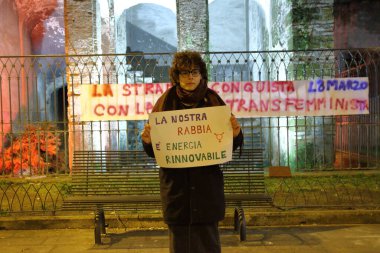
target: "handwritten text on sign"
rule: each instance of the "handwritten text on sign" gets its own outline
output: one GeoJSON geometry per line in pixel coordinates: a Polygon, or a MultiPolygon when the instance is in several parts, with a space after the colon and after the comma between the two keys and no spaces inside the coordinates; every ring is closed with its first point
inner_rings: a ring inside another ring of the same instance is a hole
{"type": "Polygon", "coordinates": [[[232,160],[232,151],[233,135],[230,121],[231,109],[227,106],[212,107],[193,109],[151,113],[149,116],[149,123],[151,126],[151,137],[156,160],[159,166],[169,168],[177,168],[203,166],[215,164],[220,164],[232,160]]]}
{"type": "MultiPolygon", "coordinates": [[[[369,114],[368,89],[369,91],[368,78],[364,78],[342,78],[295,81],[220,82],[209,82],[208,86],[217,92],[231,109],[237,117],[296,116],[313,116],[334,115],[369,114]]],[[[146,119],[156,101],[165,91],[171,87],[171,83],[155,83],[153,84],[119,84],[97,85],[81,85],[81,93],[82,121],[115,120],[133,120],[146,119]]]]}

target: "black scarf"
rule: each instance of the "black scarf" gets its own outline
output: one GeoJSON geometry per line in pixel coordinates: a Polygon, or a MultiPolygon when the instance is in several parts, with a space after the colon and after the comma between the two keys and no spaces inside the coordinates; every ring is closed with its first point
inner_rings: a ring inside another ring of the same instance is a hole
{"type": "Polygon", "coordinates": [[[178,97],[182,104],[191,108],[196,107],[197,104],[204,99],[205,96],[208,88],[206,82],[202,79],[200,83],[196,88],[196,89],[192,91],[188,91],[184,89],[179,85],[176,85],[176,93],[178,97]]]}

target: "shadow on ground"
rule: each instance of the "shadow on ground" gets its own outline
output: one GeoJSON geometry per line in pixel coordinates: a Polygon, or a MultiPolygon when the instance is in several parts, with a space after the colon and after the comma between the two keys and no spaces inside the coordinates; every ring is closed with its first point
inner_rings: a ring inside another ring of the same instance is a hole
{"type": "MultiPolygon", "coordinates": [[[[314,234],[345,229],[349,228],[351,226],[311,226],[302,226],[298,227],[265,227],[251,228],[247,230],[247,240],[242,242],[239,239],[239,234],[231,229],[220,229],[221,237],[222,247],[239,247],[243,246],[247,247],[268,246],[286,246],[317,245],[321,243],[320,239],[314,234]]],[[[146,248],[148,244],[150,248],[168,248],[168,234],[167,230],[143,230],[123,232],[119,230],[109,232],[103,239],[103,244],[101,245],[93,246],[98,248],[121,249],[141,249],[146,248]]]]}

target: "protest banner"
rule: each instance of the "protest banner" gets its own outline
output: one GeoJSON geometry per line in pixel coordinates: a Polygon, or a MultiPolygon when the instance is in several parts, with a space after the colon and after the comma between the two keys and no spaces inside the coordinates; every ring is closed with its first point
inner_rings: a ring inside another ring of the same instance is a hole
{"type": "Polygon", "coordinates": [[[81,121],[94,121],[117,120],[146,120],[153,107],[156,100],[168,89],[172,86],[170,83],[150,83],[146,84],[85,84],[80,86],[81,121]]]}
{"type": "MultiPolygon", "coordinates": [[[[216,91],[220,97],[224,100],[236,117],[263,117],[296,116],[317,116],[342,115],[369,114],[369,102],[368,97],[369,85],[367,77],[351,77],[349,78],[339,78],[293,81],[252,81],[230,82],[209,82],[207,86],[216,91]]],[[[171,87],[171,83],[150,83],[146,84],[120,84],[80,85],[81,113],[81,121],[124,120],[138,120],[147,119],[156,101],[165,91],[171,87]]]]}
{"type": "Polygon", "coordinates": [[[227,106],[216,106],[203,108],[183,110],[178,110],[162,112],[157,112],[149,114],[149,123],[151,127],[151,136],[154,153],[157,163],[160,167],[171,168],[178,168],[204,166],[208,165],[225,163],[232,159],[232,154],[233,134],[230,120],[231,114],[231,109],[227,106]]]}
{"type": "Polygon", "coordinates": [[[237,117],[251,117],[306,116],[348,115],[359,114],[369,114],[368,90],[369,90],[368,78],[354,78],[343,78],[323,79],[296,81],[269,81],[247,82],[234,82],[212,83],[208,86],[217,92],[230,107],[237,117]]]}

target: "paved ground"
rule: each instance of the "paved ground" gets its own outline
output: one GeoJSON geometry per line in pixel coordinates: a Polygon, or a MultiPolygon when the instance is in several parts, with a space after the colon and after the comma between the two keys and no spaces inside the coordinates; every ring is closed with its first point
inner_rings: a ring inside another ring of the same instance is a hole
{"type": "MultiPolygon", "coordinates": [[[[223,253],[243,253],[247,252],[262,253],[337,253],[380,253],[380,224],[366,224],[364,225],[308,226],[266,227],[255,227],[248,229],[247,242],[239,242],[238,236],[229,229],[221,229],[223,253]]],[[[89,229],[42,229],[38,230],[0,230],[0,253],[25,252],[42,252],[66,253],[87,252],[160,253],[168,253],[168,239],[166,230],[127,231],[120,229],[109,230],[110,234],[104,240],[104,245],[94,245],[93,230],[89,229]]]]}

